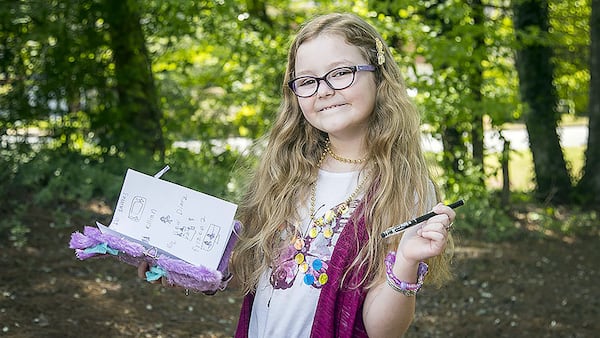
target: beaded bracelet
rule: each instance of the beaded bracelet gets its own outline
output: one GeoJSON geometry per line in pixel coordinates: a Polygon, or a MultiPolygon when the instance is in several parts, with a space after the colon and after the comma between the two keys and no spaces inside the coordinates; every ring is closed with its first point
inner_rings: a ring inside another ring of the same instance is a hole
{"type": "Polygon", "coordinates": [[[416,294],[421,288],[423,284],[424,278],[428,271],[428,266],[426,263],[422,262],[419,263],[417,274],[417,283],[411,283],[399,280],[393,273],[392,269],[396,258],[396,254],[393,250],[387,254],[385,259],[386,269],[386,277],[388,285],[393,289],[398,292],[399,292],[408,297],[415,296],[416,294]]]}

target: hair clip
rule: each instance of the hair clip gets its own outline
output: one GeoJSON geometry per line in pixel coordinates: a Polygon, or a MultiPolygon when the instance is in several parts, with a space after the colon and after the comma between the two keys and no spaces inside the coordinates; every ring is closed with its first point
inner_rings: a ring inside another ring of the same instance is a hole
{"type": "Polygon", "coordinates": [[[377,61],[378,65],[383,65],[385,62],[385,57],[383,48],[383,44],[381,40],[377,38],[375,40],[376,44],[377,56],[377,61]]]}

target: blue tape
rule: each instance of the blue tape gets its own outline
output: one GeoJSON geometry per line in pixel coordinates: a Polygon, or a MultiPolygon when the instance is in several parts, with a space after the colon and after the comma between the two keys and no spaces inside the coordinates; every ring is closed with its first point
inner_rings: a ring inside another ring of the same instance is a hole
{"type": "Polygon", "coordinates": [[[92,247],[84,249],[84,253],[91,254],[89,253],[105,254],[118,255],[119,251],[108,246],[107,243],[102,243],[92,247]]]}
{"type": "Polygon", "coordinates": [[[150,268],[150,270],[145,273],[147,281],[152,282],[150,281],[155,281],[166,275],[166,271],[158,266],[154,266],[150,268]]]}

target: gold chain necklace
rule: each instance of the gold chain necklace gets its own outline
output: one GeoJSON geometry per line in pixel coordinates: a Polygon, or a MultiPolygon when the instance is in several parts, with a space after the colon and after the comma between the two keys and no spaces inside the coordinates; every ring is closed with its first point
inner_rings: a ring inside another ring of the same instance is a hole
{"type": "Polygon", "coordinates": [[[325,152],[331,156],[336,160],[340,162],[354,164],[359,164],[365,162],[367,159],[367,157],[360,159],[351,159],[343,157],[338,155],[331,149],[329,141],[328,141],[326,145],[325,152]]]}
{"type": "MultiPolygon", "coordinates": [[[[337,208],[327,211],[324,216],[319,218],[315,219],[316,197],[316,188],[317,184],[316,180],[312,185],[311,190],[311,196],[309,213],[310,220],[313,225],[313,229],[317,226],[322,226],[330,222],[334,218],[339,216],[347,211],[350,203],[354,200],[363,187],[370,175],[369,171],[365,176],[359,183],[355,189],[347,199],[341,204],[337,208]]],[[[317,165],[320,170],[323,161],[327,155],[330,154],[329,146],[327,143],[325,150],[322,155],[317,165]]],[[[311,229],[310,231],[315,231],[311,229]]],[[[365,159],[360,161],[367,160],[365,159]]]]}

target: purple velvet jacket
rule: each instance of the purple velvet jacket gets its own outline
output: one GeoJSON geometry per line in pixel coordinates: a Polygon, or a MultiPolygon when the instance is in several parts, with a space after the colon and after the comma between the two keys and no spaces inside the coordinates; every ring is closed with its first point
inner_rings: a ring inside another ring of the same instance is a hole
{"type": "MultiPolygon", "coordinates": [[[[368,241],[368,235],[366,230],[364,216],[362,212],[363,202],[354,211],[354,215],[360,215],[359,219],[351,219],[345,226],[335,246],[328,269],[329,281],[321,290],[316,311],[320,315],[315,317],[310,336],[320,338],[329,337],[334,338],[367,337],[362,317],[362,310],[366,292],[365,288],[352,288],[351,285],[357,285],[364,274],[364,269],[357,269],[347,275],[344,286],[340,287],[340,282],[345,270],[352,262],[359,250],[368,241]]],[[[244,298],[235,337],[240,338],[248,337],[248,332],[252,307],[254,299],[254,294],[248,294],[244,298]]]]}

